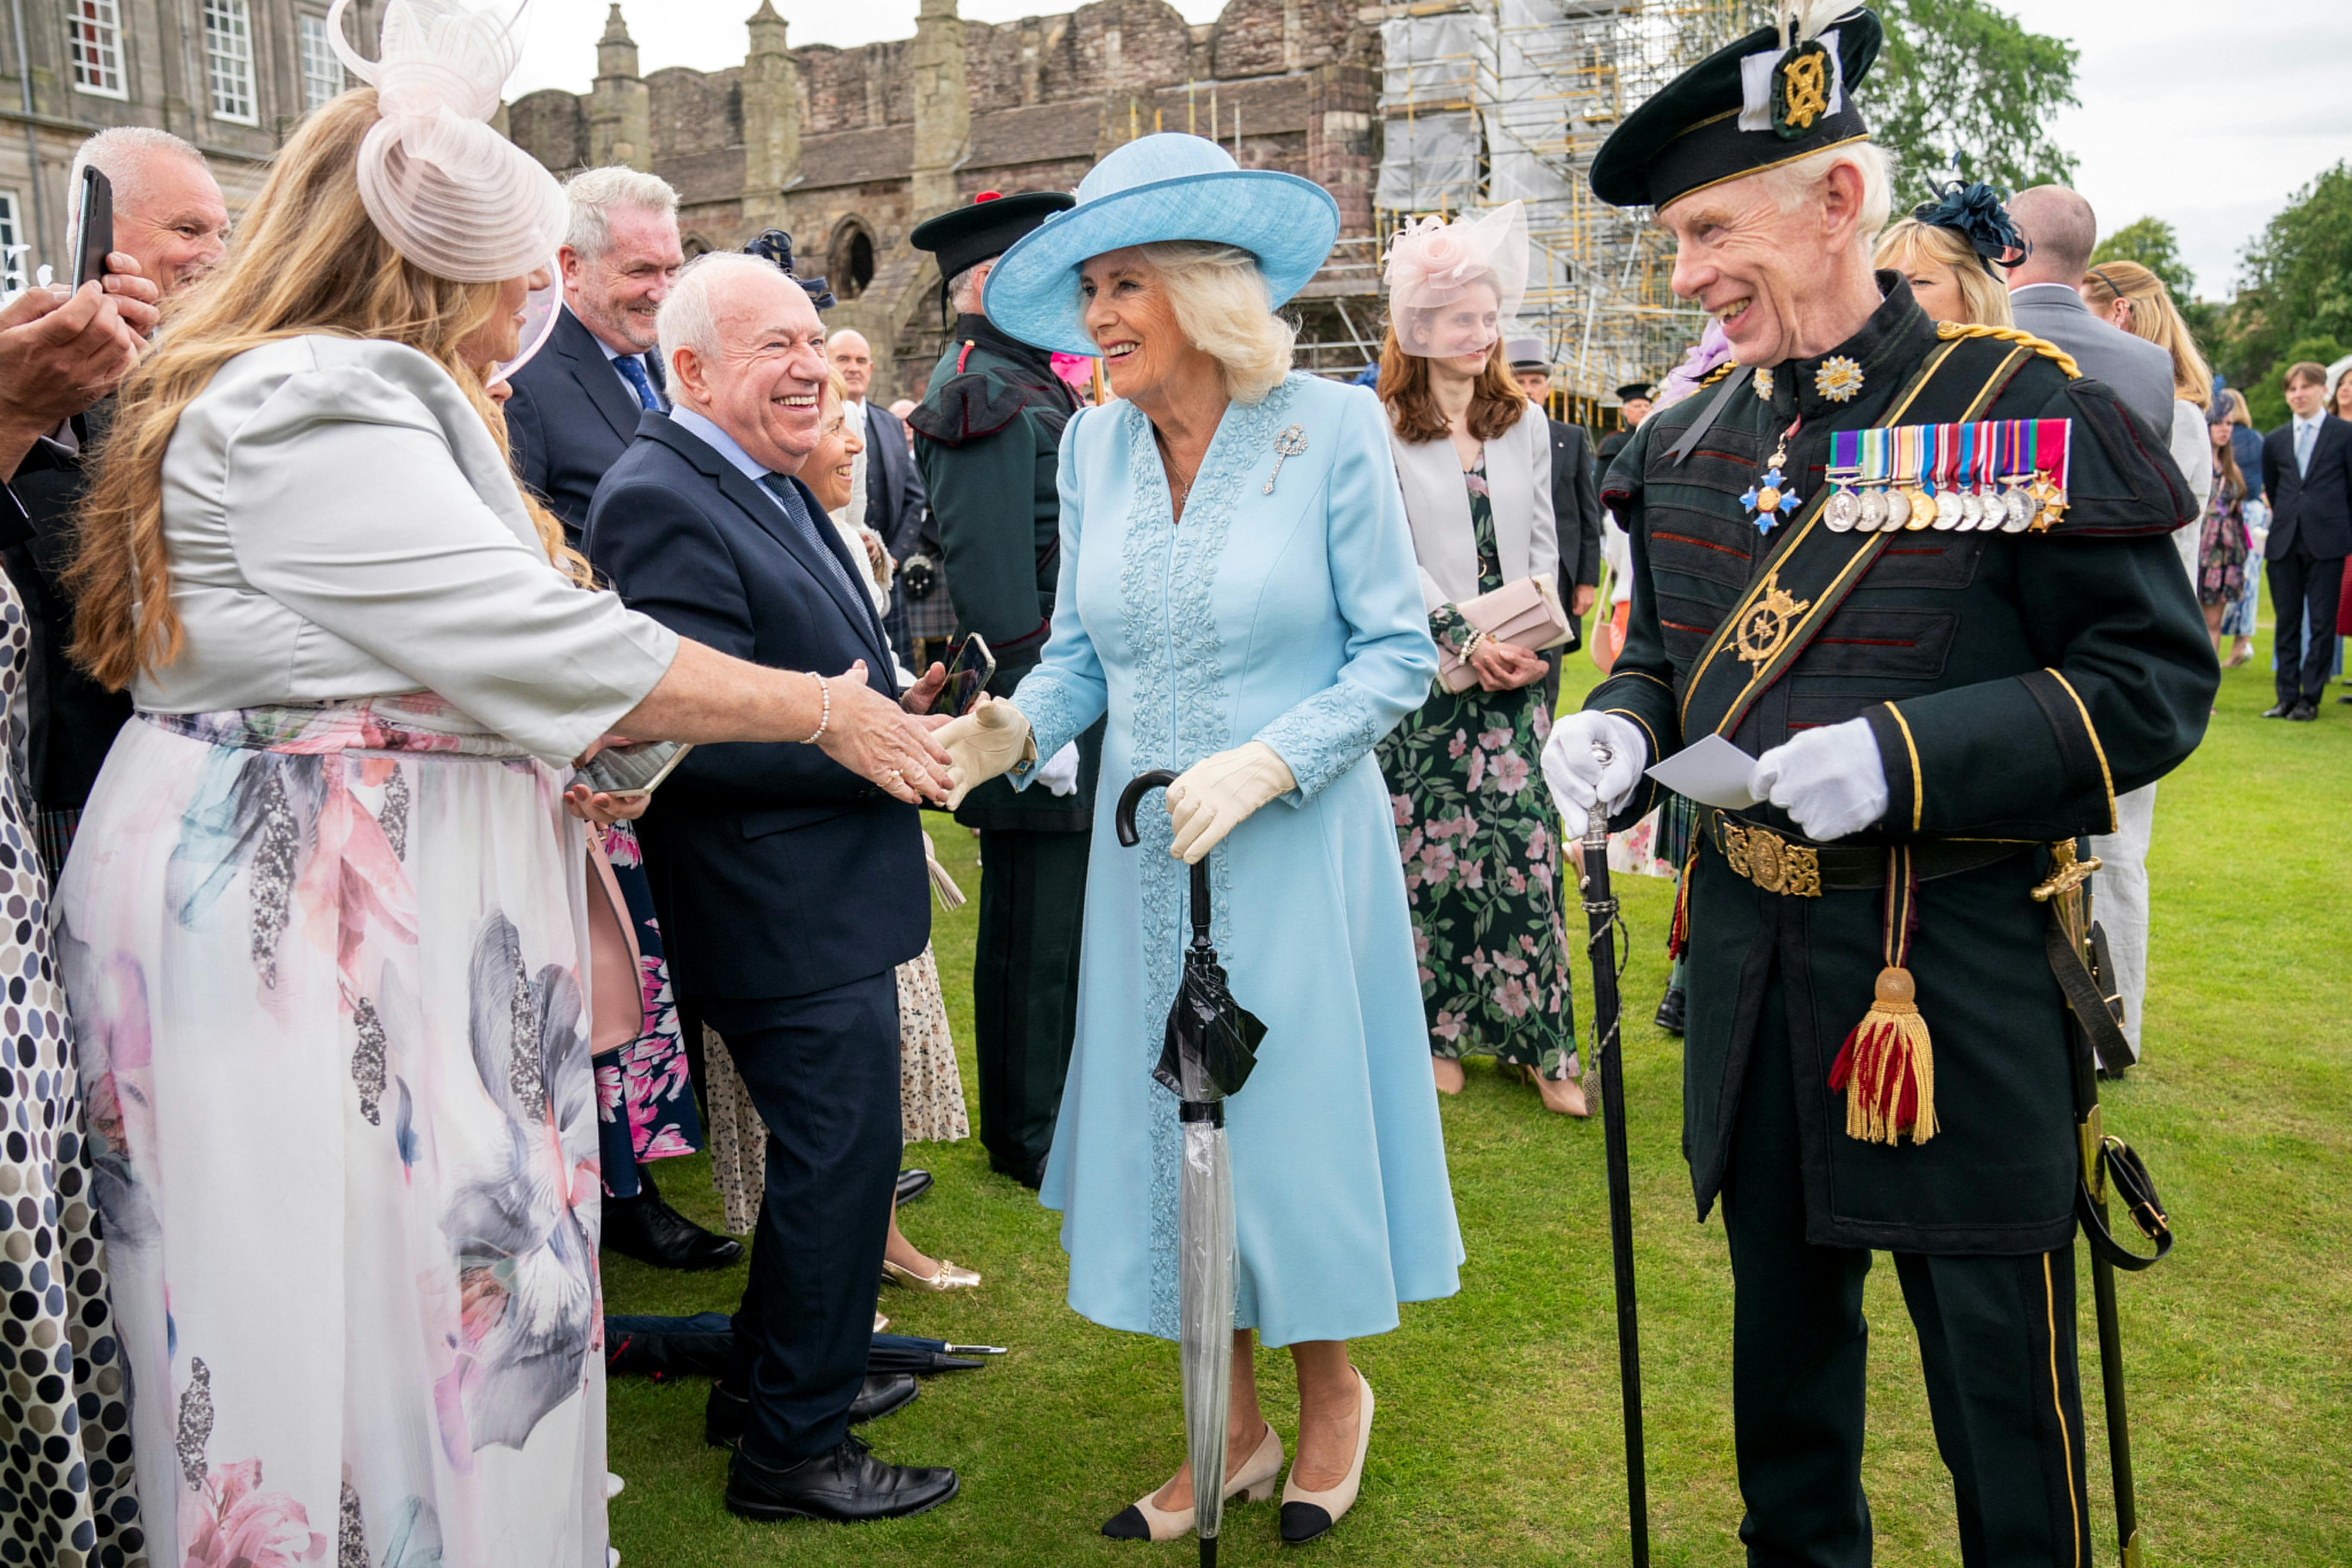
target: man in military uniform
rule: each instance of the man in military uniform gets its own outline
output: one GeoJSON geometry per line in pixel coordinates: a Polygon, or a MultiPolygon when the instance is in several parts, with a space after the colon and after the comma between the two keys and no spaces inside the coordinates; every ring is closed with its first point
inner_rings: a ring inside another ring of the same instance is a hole
{"type": "Polygon", "coordinates": [[[2035,888],[2080,836],[2110,829],[2116,796],[2176,767],[2199,743],[2219,674],[2169,535],[2195,516],[2186,482],[2105,386],[2077,378],[2063,354],[2020,333],[1931,322],[1899,276],[1868,265],[1890,193],[1853,98],[1882,37],[1876,19],[1859,12],[1790,48],[1767,26],[1691,69],[1621,123],[1591,172],[1602,201],[1654,207],[1678,244],[1674,287],[1724,324],[1738,363],[1641,426],[1602,485],[1631,534],[1633,597],[1626,651],[1585,708],[1555,729],[1544,763],[1571,834],[1596,800],[1624,827],[1654,802],[1645,768],[1714,733],[1758,758],[1740,810],[1703,809],[1689,892],[1684,1145],[1702,1219],[1719,1196],[1735,1279],[1734,1424],[1749,1563],[1866,1565],[1873,1531],[1861,1484],[1865,1365],[1863,1285],[1874,1249],[1891,1250],[1916,1330],[1939,1448],[1952,1474],[1965,1563],[2085,1564],[2091,1551],[2073,1301],[2076,1155],[2069,1035],[2035,888]]]}
{"type": "Polygon", "coordinates": [[[1620,385],[1614,392],[1620,402],[1621,427],[1603,435],[1596,448],[1598,469],[1604,476],[1617,455],[1630,441],[1634,432],[1650,414],[1656,393],[1654,385],[1644,381],[1620,385]]]}
{"type": "MultiPolygon", "coordinates": [[[[984,315],[985,279],[997,256],[1074,200],[1061,192],[998,196],[992,193],[916,227],[911,244],[936,254],[944,293],[956,313],[949,344],[909,423],[932,509],[946,584],[961,632],[981,634],[998,660],[991,694],[1006,697],[1042,656],[1055,602],[1058,564],[1057,445],[1078,399],[1052,371],[1048,353],[1000,333],[984,315]]],[[[973,789],[955,813],[957,821],[980,830],[982,873],[973,984],[982,1139],[993,1168],[1034,1188],[1041,1183],[1074,1040],[1084,890],[1100,743],[1099,724],[1057,766],[1076,789],[1015,790],[1002,779],[973,789]]]]}

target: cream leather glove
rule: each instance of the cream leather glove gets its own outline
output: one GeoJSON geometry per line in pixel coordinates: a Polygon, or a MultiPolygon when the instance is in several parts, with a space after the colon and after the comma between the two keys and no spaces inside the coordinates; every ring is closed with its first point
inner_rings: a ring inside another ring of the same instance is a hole
{"type": "Polygon", "coordinates": [[[1291,769],[1269,745],[1255,741],[1211,756],[1182,772],[1167,789],[1166,799],[1173,830],[1171,855],[1190,864],[1198,862],[1240,823],[1276,797],[1297,788],[1291,769]]]}
{"type": "Polygon", "coordinates": [[[1029,721],[1020,709],[1010,702],[984,695],[971,711],[934,731],[931,739],[950,755],[952,786],[944,804],[950,811],[961,804],[971,789],[1037,757],[1029,721]]]}

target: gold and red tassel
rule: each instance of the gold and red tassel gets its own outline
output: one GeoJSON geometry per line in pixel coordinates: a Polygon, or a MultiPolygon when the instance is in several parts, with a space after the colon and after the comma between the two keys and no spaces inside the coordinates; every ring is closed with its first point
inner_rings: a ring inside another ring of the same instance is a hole
{"type": "Polygon", "coordinates": [[[1704,820],[1693,825],[1688,851],[1677,881],[1666,950],[1672,958],[1680,959],[1687,954],[1689,944],[1689,906],[1691,895],[1691,883],[1705,831],[1704,820]]]}
{"type": "Polygon", "coordinates": [[[1916,1003],[1916,982],[1906,966],[1917,891],[1907,847],[1889,852],[1885,947],[1886,962],[1875,980],[1874,1005],[1845,1039],[1830,1073],[1829,1087],[1847,1092],[1847,1134],[1859,1140],[1895,1145],[1907,1133],[1914,1143],[1923,1143],[1936,1135],[1933,1058],[1928,1027],[1916,1003]]]}

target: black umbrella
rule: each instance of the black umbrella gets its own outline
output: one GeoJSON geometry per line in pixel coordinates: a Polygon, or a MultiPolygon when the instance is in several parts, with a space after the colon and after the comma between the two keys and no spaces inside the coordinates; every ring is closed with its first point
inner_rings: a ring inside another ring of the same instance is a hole
{"type": "MultiPolygon", "coordinates": [[[[1201,1563],[1213,1565],[1222,1520],[1237,1261],[1233,1195],[1222,1101],[1243,1087],[1253,1069],[1265,1026],[1234,999],[1213,943],[1209,868],[1205,856],[1191,867],[1191,922],[1192,930],[1154,1077],[1177,1094],[1183,1137],[1179,1190],[1180,1354],[1201,1563]]],[[[1175,781],[1171,771],[1155,769],[1134,778],[1122,792],[1114,817],[1119,843],[1132,849],[1139,841],[1134,815],[1142,794],[1175,781]]]]}
{"type": "MultiPolygon", "coordinates": [[[[643,1375],[656,1383],[688,1375],[723,1378],[730,1367],[734,1343],[730,1316],[717,1312],[684,1316],[607,1315],[604,1322],[608,1375],[643,1375]]],[[[867,1375],[910,1373],[920,1375],[979,1369],[986,1363],[973,1358],[1004,1354],[1003,1347],[953,1344],[934,1339],[877,1333],[871,1337],[867,1375]]]]}

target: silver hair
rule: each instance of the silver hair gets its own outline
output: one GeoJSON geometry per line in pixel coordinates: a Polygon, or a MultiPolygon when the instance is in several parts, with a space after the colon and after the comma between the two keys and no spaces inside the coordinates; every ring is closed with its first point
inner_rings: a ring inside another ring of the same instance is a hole
{"type": "Polygon", "coordinates": [[[188,141],[160,129],[133,125],[110,128],[92,134],[78,147],[68,172],[69,202],[78,207],[82,169],[94,166],[109,178],[118,205],[135,202],[143,192],[145,172],[151,160],[160,153],[181,156],[210,171],[201,152],[188,141]]]}
{"type": "Polygon", "coordinates": [[[1283,381],[1292,368],[1297,328],[1273,312],[1266,283],[1255,256],[1234,246],[1201,241],[1163,241],[1138,247],[1159,270],[1177,324],[1192,344],[1218,361],[1232,399],[1246,405],[1259,402],[1283,381]]]}
{"type": "Polygon", "coordinates": [[[995,258],[991,257],[961,270],[947,281],[946,291],[950,308],[960,314],[980,314],[983,309],[980,275],[983,268],[991,267],[995,258]]]}
{"type": "Polygon", "coordinates": [[[676,355],[680,349],[691,347],[706,357],[716,352],[719,331],[714,298],[724,279],[740,274],[756,274],[792,281],[766,258],[740,252],[709,252],[688,262],[660,305],[657,319],[658,343],[664,367],[676,382],[676,355]]]}
{"type": "Polygon", "coordinates": [[[1888,223],[1893,204],[1892,159],[1885,150],[1868,141],[1824,150],[1757,175],[1784,214],[1794,209],[1819,189],[1832,168],[1842,163],[1854,167],[1863,181],[1862,205],[1856,231],[1856,246],[1870,250],[1888,223]]]}
{"type": "Polygon", "coordinates": [[[583,171],[565,183],[564,190],[570,204],[570,222],[563,242],[584,260],[593,261],[604,256],[611,245],[610,216],[615,209],[644,211],[675,221],[679,199],[676,189],[658,176],[623,166],[607,166],[583,171]]]}

